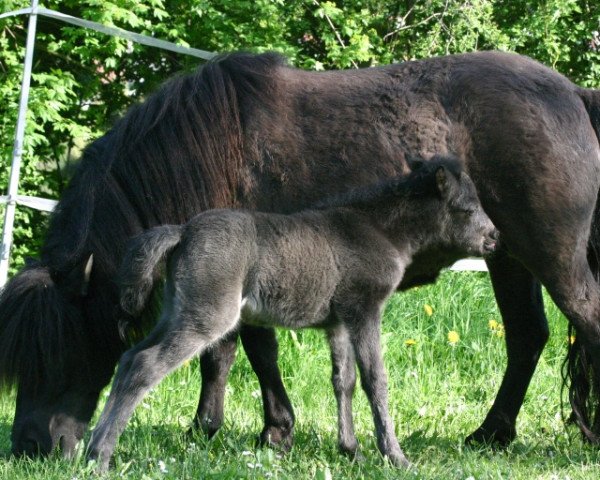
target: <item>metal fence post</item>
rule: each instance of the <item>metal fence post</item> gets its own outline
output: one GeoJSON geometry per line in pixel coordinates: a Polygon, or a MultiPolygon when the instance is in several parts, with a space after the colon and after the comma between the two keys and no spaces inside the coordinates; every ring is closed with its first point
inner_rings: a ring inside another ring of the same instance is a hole
{"type": "Polygon", "coordinates": [[[0,254],[0,288],[6,283],[8,275],[9,258],[12,239],[19,179],[25,127],[33,58],[37,19],[37,9],[39,0],[32,0],[28,26],[24,67],[15,136],[8,192],[8,201],[6,205],[5,217],[0,254]]]}

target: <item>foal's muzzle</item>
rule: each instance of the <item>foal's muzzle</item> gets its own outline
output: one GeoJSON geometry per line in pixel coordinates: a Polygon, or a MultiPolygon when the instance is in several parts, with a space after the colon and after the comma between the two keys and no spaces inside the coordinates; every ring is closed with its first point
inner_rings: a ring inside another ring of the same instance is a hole
{"type": "Polygon", "coordinates": [[[488,255],[494,253],[498,249],[499,243],[499,233],[497,229],[493,229],[485,238],[483,244],[484,255],[488,255]]]}

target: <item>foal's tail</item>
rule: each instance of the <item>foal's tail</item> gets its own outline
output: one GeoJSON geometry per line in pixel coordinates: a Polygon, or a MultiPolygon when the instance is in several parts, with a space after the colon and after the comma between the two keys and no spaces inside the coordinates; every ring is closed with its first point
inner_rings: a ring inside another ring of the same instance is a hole
{"type": "Polygon", "coordinates": [[[179,243],[182,235],[183,226],[163,225],[151,229],[134,238],[129,244],[119,271],[120,299],[121,308],[127,313],[133,316],[139,315],[146,304],[156,281],[159,277],[159,270],[168,256],[179,243]]]}
{"type": "MultiPolygon", "coordinates": [[[[567,357],[564,364],[563,378],[564,382],[569,384],[569,398],[572,409],[571,419],[577,423],[585,439],[596,444],[600,443],[600,374],[593,364],[591,354],[586,347],[583,339],[577,336],[574,327],[569,324],[567,357]]],[[[593,218],[588,246],[588,262],[593,273],[600,282],[600,193],[599,191],[593,218]]],[[[600,143],[600,90],[580,89],[579,94],[589,115],[590,121],[600,143]]]]}

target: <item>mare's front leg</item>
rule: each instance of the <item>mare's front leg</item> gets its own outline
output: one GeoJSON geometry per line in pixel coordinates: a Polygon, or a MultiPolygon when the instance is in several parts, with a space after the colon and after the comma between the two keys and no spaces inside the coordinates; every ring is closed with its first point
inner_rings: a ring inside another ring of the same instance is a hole
{"type": "Polygon", "coordinates": [[[505,327],[507,358],[507,365],[503,380],[494,403],[481,426],[466,438],[466,443],[482,443],[507,446],[516,436],[516,419],[541,353],[549,336],[548,326],[544,310],[540,283],[533,276],[520,262],[501,251],[487,262],[497,302],[505,327]]]}
{"type": "Polygon", "coordinates": [[[338,311],[338,318],[346,325],[354,351],[361,375],[361,383],[370,404],[375,425],[377,441],[380,452],[396,466],[409,467],[410,463],[402,452],[395,434],[393,422],[389,413],[388,403],[387,380],[382,356],[380,331],[381,323],[381,305],[368,305],[366,309],[353,307],[342,313],[338,311]]]}
{"type": "MultiPolygon", "coordinates": [[[[286,392],[277,363],[278,353],[278,343],[273,329],[243,325],[240,334],[245,351],[260,384],[263,402],[264,426],[259,438],[261,444],[272,445],[288,450],[293,446],[293,428],[295,420],[293,409],[286,392]]],[[[222,426],[224,415],[224,400],[227,377],[235,357],[238,331],[229,334],[216,345],[202,355],[200,360],[202,385],[200,398],[193,424],[193,428],[200,428],[211,438],[222,426]]]]}
{"type": "Polygon", "coordinates": [[[352,399],[356,382],[355,358],[352,344],[348,332],[343,324],[328,330],[327,334],[331,352],[332,368],[332,383],[336,399],[338,412],[338,445],[342,452],[356,458],[361,458],[357,441],[354,430],[352,411],[352,399]]]}
{"type": "Polygon", "coordinates": [[[260,443],[264,445],[272,445],[288,450],[293,446],[293,428],[295,419],[292,407],[283,384],[277,362],[278,352],[278,344],[274,329],[243,325],[241,329],[241,338],[245,351],[259,382],[262,395],[265,425],[260,435],[260,443]]]}
{"type": "Polygon", "coordinates": [[[221,428],[224,417],[224,405],[225,389],[228,375],[235,357],[237,346],[238,331],[236,330],[229,334],[216,345],[201,355],[200,360],[202,386],[199,402],[193,423],[193,429],[201,428],[210,438],[221,428]]]}

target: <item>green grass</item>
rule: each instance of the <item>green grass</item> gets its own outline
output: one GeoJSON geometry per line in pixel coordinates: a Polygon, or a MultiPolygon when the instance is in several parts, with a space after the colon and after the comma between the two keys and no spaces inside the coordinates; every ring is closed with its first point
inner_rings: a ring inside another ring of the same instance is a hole
{"type": "MultiPolygon", "coordinates": [[[[418,288],[392,298],[386,309],[383,338],[390,393],[390,407],[402,448],[416,468],[409,473],[389,466],[377,452],[369,407],[362,390],[355,394],[355,424],[365,460],[359,464],[339,455],[336,446],[336,407],[330,383],[330,360],[323,333],[316,331],[280,332],[280,367],[297,416],[295,447],[285,457],[273,450],[256,448],[255,439],[263,424],[258,384],[241,349],[231,373],[226,396],[226,424],[213,440],[207,442],[202,435],[185,435],[197,403],[200,378],[196,360],[164,380],[140,405],[120,440],[115,456],[116,465],[106,478],[158,479],[207,478],[339,479],[352,478],[465,479],[592,479],[600,475],[600,452],[582,443],[574,427],[565,427],[561,419],[560,370],[566,346],[566,321],[546,297],[552,335],[541,359],[518,420],[518,438],[505,452],[466,448],[462,440],[480,424],[492,402],[500,382],[505,364],[504,339],[489,324],[490,320],[501,321],[485,273],[445,273],[435,286],[418,288]],[[448,331],[456,331],[461,338],[454,346],[448,342],[448,331]],[[432,306],[433,314],[428,316],[425,305],[432,306]]],[[[45,460],[15,460],[9,456],[14,397],[0,398],[0,479],[84,479],[93,475],[80,456],[71,462],[55,457],[45,460]]]]}

